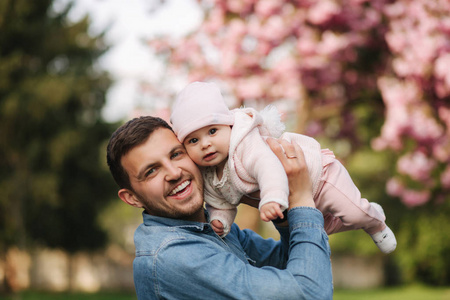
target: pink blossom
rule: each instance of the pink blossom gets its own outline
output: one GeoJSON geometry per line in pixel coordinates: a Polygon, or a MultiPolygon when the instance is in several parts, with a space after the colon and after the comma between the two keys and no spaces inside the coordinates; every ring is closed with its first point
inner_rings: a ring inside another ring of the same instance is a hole
{"type": "Polygon", "coordinates": [[[153,116],[159,117],[167,122],[169,122],[170,118],[171,111],[170,110],[168,107],[163,107],[165,108],[162,108],[153,113],[153,116]]]}
{"type": "Polygon", "coordinates": [[[345,35],[339,34],[333,32],[329,30],[324,32],[322,36],[322,40],[318,47],[318,53],[319,53],[323,55],[330,55],[330,56],[343,49],[347,47],[349,43],[345,35]]]}
{"type": "Polygon", "coordinates": [[[441,185],[446,189],[450,189],[450,166],[447,166],[445,170],[441,175],[440,177],[441,185]]]}
{"type": "Polygon", "coordinates": [[[430,174],[432,170],[436,167],[436,161],[427,157],[423,152],[417,151],[416,152],[404,155],[398,160],[397,165],[397,170],[402,174],[408,175],[414,180],[419,181],[423,181],[430,178],[430,174]]]}
{"type": "Polygon", "coordinates": [[[439,98],[444,98],[450,95],[450,88],[441,81],[437,81],[435,84],[434,89],[439,98]]]}
{"type": "Polygon", "coordinates": [[[330,0],[324,0],[320,1],[317,1],[310,9],[308,13],[308,19],[311,23],[319,25],[324,23],[328,21],[335,15],[339,13],[341,9],[334,1],[330,0]]]}
{"type": "Polygon", "coordinates": [[[404,191],[405,188],[404,185],[399,179],[395,178],[392,178],[387,181],[386,188],[387,193],[392,196],[401,196],[404,191]]]}
{"type": "Polygon", "coordinates": [[[406,9],[406,4],[401,1],[396,1],[392,3],[394,4],[386,5],[384,8],[384,13],[389,17],[393,19],[402,15],[403,15],[406,9]]]}
{"type": "Polygon", "coordinates": [[[299,53],[301,55],[306,57],[317,53],[317,41],[311,35],[305,34],[302,38],[297,41],[296,46],[299,53]]]}
{"type": "Polygon", "coordinates": [[[242,39],[242,38],[247,32],[247,28],[243,20],[237,18],[233,18],[229,23],[228,26],[226,39],[227,37],[228,42],[234,42],[237,40],[242,39]]]}
{"type": "Polygon", "coordinates": [[[437,161],[444,163],[448,162],[450,158],[450,141],[447,137],[447,139],[442,139],[438,142],[432,145],[432,151],[433,157],[435,157],[437,161]]]}
{"type": "Polygon", "coordinates": [[[378,85],[380,89],[383,96],[383,99],[388,108],[391,107],[398,107],[418,103],[419,99],[421,99],[422,91],[418,85],[413,81],[402,81],[392,77],[380,77],[378,81],[378,85]]]}
{"type": "Polygon", "coordinates": [[[352,85],[356,83],[358,79],[358,75],[356,71],[354,70],[347,70],[346,72],[345,70],[344,76],[345,80],[347,83],[352,85]]]}
{"type": "Polygon", "coordinates": [[[381,15],[379,11],[377,10],[368,8],[365,13],[364,16],[363,20],[362,18],[363,24],[359,26],[361,26],[366,27],[364,28],[369,29],[378,26],[381,21],[381,15]]]}
{"type": "Polygon", "coordinates": [[[156,52],[163,52],[169,50],[171,45],[170,44],[167,40],[159,39],[153,39],[155,40],[150,40],[146,43],[156,52]]]}
{"type": "Polygon", "coordinates": [[[410,113],[410,118],[415,122],[410,122],[409,131],[408,133],[415,139],[421,141],[431,141],[439,139],[443,134],[443,129],[441,125],[436,121],[434,117],[426,114],[427,107],[424,105],[414,107],[413,113],[410,113]]]}
{"type": "Polygon", "coordinates": [[[256,46],[255,53],[260,56],[266,56],[270,53],[273,48],[273,46],[270,42],[259,40],[256,46]]]}
{"type": "Polygon", "coordinates": [[[402,144],[401,143],[399,140],[395,145],[389,145],[386,139],[379,137],[376,138],[372,139],[371,144],[372,149],[376,150],[377,151],[381,151],[386,149],[390,147],[393,149],[401,149],[402,144]]]}
{"type": "Polygon", "coordinates": [[[434,74],[439,80],[441,80],[446,89],[447,93],[444,93],[444,94],[440,96],[443,97],[447,96],[450,92],[450,71],[449,73],[450,67],[450,53],[445,53],[436,59],[435,63],[434,74]]]}
{"type": "Polygon", "coordinates": [[[225,74],[230,75],[238,73],[235,63],[237,59],[236,53],[230,49],[230,50],[223,49],[222,55],[220,61],[219,70],[225,74]]]}
{"type": "Polygon", "coordinates": [[[278,15],[274,15],[274,16],[269,17],[262,27],[261,26],[261,30],[259,33],[259,37],[265,40],[279,40],[284,39],[287,34],[289,33],[290,29],[290,27],[286,26],[285,22],[282,17],[278,15]]]}
{"type": "Polygon", "coordinates": [[[442,106],[438,108],[438,114],[441,121],[445,124],[447,128],[450,128],[450,107],[446,107],[442,106]]]}
{"type": "Polygon", "coordinates": [[[401,34],[395,31],[391,31],[386,34],[385,38],[387,43],[390,48],[394,53],[398,53],[404,49],[407,45],[407,43],[404,36],[401,34]]]}
{"type": "Polygon", "coordinates": [[[258,16],[262,18],[266,18],[276,13],[280,10],[282,5],[282,1],[276,0],[260,0],[256,2],[255,7],[255,11],[258,16]]]}
{"type": "Polygon", "coordinates": [[[250,10],[252,5],[254,1],[242,0],[227,0],[226,3],[227,7],[231,12],[238,13],[248,13],[250,10]]]}
{"type": "MultiPolygon", "coordinates": [[[[205,9],[203,26],[178,40],[164,39],[150,43],[152,48],[167,56],[170,70],[186,70],[190,79],[220,80],[231,90],[238,101],[252,99],[266,103],[274,100],[285,99],[295,102],[292,107],[306,100],[311,104],[306,106],[305,116],[317,124],[316,131],[325,132],[329,125],[326,120],[337,118],[357,101],[361,101],[361,95],[381,95],[385,110],[385,119],[378,137],[374,138],[371,144],[374,150],[392,149],[397,156],[398,173],[409,176],[412,182],[430,188],[430,193],[447,186],[447,171],[441,171],[450,161],[450,109],[447,99],[450,95],[450,0],[348,0],[298,1],[276,0],[214,0],[197,2],[205,9]],[[361,70],[360,54],[374,52],[378,55],[367,59],[369,69],[361,70]],[[438,179],[443,184],[437,185],[438,179]]],[[[427,192],[403,190],[402,182],[388,181],[387,188],[394,195],[398,195],[407,205],[414,206],[427,201],[427,192]]],[[[370,96],[364,100],[371,101],[370,96]]]]}
{"type": "Polygon", "coordinates": [[[402,193],[401,198],[402,202],[409,207],[413,207],[420,206],[428,202],[430,197],[430,191],[426,190],[419,191],[413,190],[406,190],[402,193]]]}
{"type": "Polygon", "coordinates": [[[209,15],[207,19],[203,22],[200,29],[209,34],[213,34],[219,31],[224,25],[225,20],[224,11],[215,7],[209,13],[209,15]]]}
{"type": "Polygon", "coordinates": [[[263,95],[263,87],[261,82],[258,77],[252,76],[254,77],[243,78],[239,80],[237,85],[235,91],[239,97],[239,98],[246,99],[258,99],[262,97],[263,95]]]}
{"type": "Polygon", "coordinates": [[[411,62],[407,61],[403,58],[402,57],[398,57],[393,59],[392,64],[393,68],[396,73],[397,74],[402,77],[406,77],[407,76],[415,73],[414,70],[415,69],[414,65],[411,64],[411,62]]]}
{"type": "Polygon", "coordinates": [[[302,87],[297,84],[299,80],[295,77],[291,77],[289,78],[279,78],[282,79],[276,82],[268,89],[268,93],[272,96],[273,99],[287,99],[300,100],[302,96],[301,97],[302,91],[302,87]]]}

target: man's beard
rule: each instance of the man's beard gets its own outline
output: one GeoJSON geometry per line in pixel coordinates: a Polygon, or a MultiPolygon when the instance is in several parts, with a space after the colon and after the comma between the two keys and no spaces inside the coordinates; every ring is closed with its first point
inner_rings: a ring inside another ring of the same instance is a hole
{"type": "MultiPolygon", "coordinates": [[[[146,212],[151,215],[173,219],[192,220],[196,219],[196,218],[200,212],[203,213],[203,197],[197,201],[198,200],[189,199],[183,200],[188,202],[189,204],[181,209],[178,207],[167,207],[163,208],[159,207],[153,207],[152,209],[152,204],[139,194],[135,193],[139,200],[143,205],[146,212]]],[[[203,186],[198,187],[198,191],[199,195],[203,196],[203,186]]],[[[189,196],[194,198],[194,195],[189,196]]]]}

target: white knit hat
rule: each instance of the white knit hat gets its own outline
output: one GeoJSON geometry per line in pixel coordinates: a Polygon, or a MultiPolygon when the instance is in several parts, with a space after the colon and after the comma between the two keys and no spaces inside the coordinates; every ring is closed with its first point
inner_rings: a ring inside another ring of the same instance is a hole
{"type": "Polygon", "coordinates": [[[187,135],[203,127],[211,125],[234,125],[234,115],[227,107],[217,85],[213,83],[199,82],[194,82],[185,87],[178,95],[172,108],[172,113],[170,119],[174,131],[179,141],[183,142],[187,135]]]}

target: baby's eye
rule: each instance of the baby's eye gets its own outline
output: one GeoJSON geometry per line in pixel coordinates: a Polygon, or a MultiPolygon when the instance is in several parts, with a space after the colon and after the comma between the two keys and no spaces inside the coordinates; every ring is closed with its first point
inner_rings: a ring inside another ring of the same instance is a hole
{"type": "Polygon", "coordinates": [[[198,142],[198,139],[197,138],[193,138],[189,140],[188,143],[190,144],[194,144],[198,142]]]}
{"type": "Polygon", "coordinates": [[[217,129],[215,128],[213,128],[208,131],[210,132],[208,133],[213,134],[217,132],[217,129]]]}

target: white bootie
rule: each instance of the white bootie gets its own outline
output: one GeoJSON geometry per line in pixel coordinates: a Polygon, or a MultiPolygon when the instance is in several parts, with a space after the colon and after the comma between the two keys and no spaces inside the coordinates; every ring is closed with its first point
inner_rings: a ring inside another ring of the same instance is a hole
{"type": "MultiPolygon", "coordinates": [[[[376,233],[371,235],[372,238],[375,243],[380,250],[382,252],[386,254],[393,252],[396,249],[397,243],[395,236],[391,229],[387,226],[386,227],[386,228],[376,233]]],[[[371,203],[372,207],[373,207],[378,211],[384,215],[384,212],[382,208],[379,204],[372,202],[371,203]]]]}

